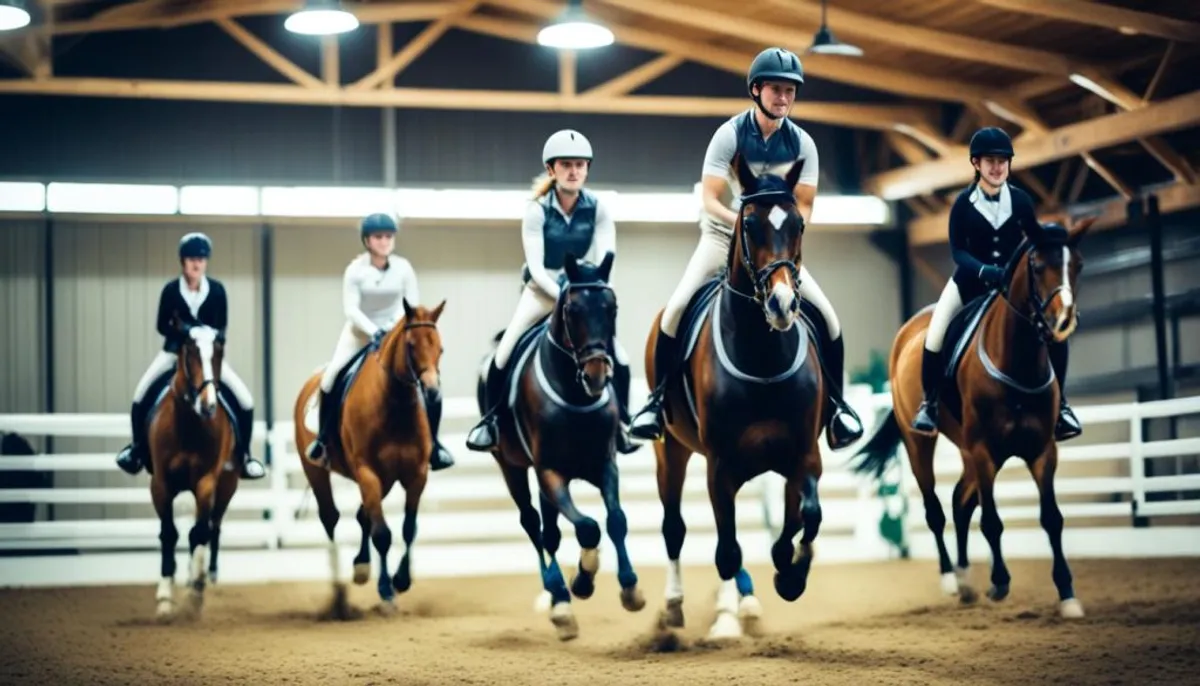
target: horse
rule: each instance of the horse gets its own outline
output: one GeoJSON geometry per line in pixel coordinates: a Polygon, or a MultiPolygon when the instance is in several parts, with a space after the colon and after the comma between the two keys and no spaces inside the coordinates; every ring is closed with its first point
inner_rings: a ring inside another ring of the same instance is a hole
{"type": "Polygon", "coordinates": [[[217,330],[204,325],[185,327],[176,315],[171,322],[183,341],[177,355],[177,364],[168,388],[163,389],[157,407],[150,412],[147,432],[151,474],[150,493],[160,523],[161,577],[156,591],[157,617],[166,620],[175,614],[173,591],[176,566],[175,548],[180,536],[174,522],[173,503],[177,495],[185,490],[193,492],[195,500],[195,522],[189,533],[190,569],[190,610],[195,614],[201,610],[206,586],[210,578],[216,579],[221,521],[238,486],[240,473],[228,466],[235,444],[235,434],[228,410],[219,401],[220,375],[225,342],[217,330]]]}
{"type": "MultiPolygon", "coordinates": [[[[342,576],[335,531],[340,515],[332,492],[331,471],[357,483],[362,501],[355,515],[361,530],[360,548],[353,561],[353,583],[366,584],[370,573],[369,541],[373,543],[381,562],[377,587],[383,614],[395,613],[395,593],[405,593],[411,586],[410,557],[416,534],[419,503],[427,482],[433,440],[424,398],[426,392],[439,392],[442,343],[437,323],[446,305],[445,299],[434,308],[414,307],[404,300],[404,316],[377,344],[366,346],[341,372],[330,393],[335,399],[344,391],[344,400],[335,424],[334,439],[327,442],[329,469],[299,457],[318,506],[318,515],[328,538],[329,562],[336,610],[345,603],[346,589],[342,576]],[[405,512],[402,529],[405,549],[393,577],[388,574],[392,533],[384,517],[382,502],[397,482],[405,490],[405,512]]],[[[302,386],[294,404],[294,445],[307,446],[315,436],[303,426],[308,404],[315,401],[322,370],[318,369],[302,386]]]]}
{"type": "MultiPolygon", "coordinates": [[[[598,266],[579,260],[569,252],[564,258],[564,281],[551,315],[522,336],[512,355],[508,377],[507,410],[499,415],[500,438],[492,453],[520,515],[520,523],[537,552],[543,588],[538,604],[547,603],[560,641],[575,639],[579,631],[571,605],[571,595],[583,600],[591,597],[600,560],[598,548],[602,534],[598,522],[577,510],[569,491],[570,481],[580,479],[598,488],[607,512],[606,530],[616,550],[621,603],[627,611],[637,612],[646,604],[626,548],[627,520],[619,500],[619,472],[615,457],[619,415],[618,400],[611,384],[617,300],[608,280],[615,255],[609,251],[598,266]],[[557,522],[560,511],[573,525],[581,551],[577,571],[568,590],[556,557],[562,536],[557,522]],[[541,514],[533,507],[528,474],[531,467],[538,478],[541,514]]],[[[485,375],[480,374],[477,395],[480,413],[487,410],[484,391],[485,375]]]]}
{"type": "Polygon", "coordinates": [[[957,541],[957,568],[953,570],[943,537],[946,516],[935,490],[933,461],[936,438],[914,432],[909,426],[922,399],[921,370],[924,335],[932,315],[932,304],[911,317],[896,334],[889,359],[892,408],[866,444],[856,453],[855,472],[881,476],[898,457],[896,448],[903,443],[923,498],[927,524],[936,541],[943,591],[968,604],[978,597],[969,582],[967,539],[975,507],[982,508],[981,529],[992,553],[991,587],[987,595],[995,602],[1008,596],[1011,578],[1001,552],[1002,523],[994,499],[994,477],[1010,456],[1019,456],[1029,469],[1040,495],[1040,523],[1047,534],[1053,555],[1052,577],[1059,595],[1060,616],[1070,619],[1084,616],[1062,548],[1063,517],[1056,502],[1054,482],[1058,453],[1054,432],[1059,410],[1060,391],[1049,362],[1048,341],[1065,342],[1077,326],[1077,280],[1084,263],[1077,247],[1095,219],[1088,217],[1068,230],[1058,225],[1033,241],[1025,239],[1008,265],[1004,285],[968,303],[950,325],[943,350],[951,351],[940,396],[939,431],[959,449],[963,472],[952,493],[952,508],[957,541]]]}
{"type": "MultiPolygon", "coordinates": [[[[677,371],[668,374],[663,404],[665,429],[662,440],[655,443],[659,497],[663,507],[662,532],[669,561],[663,622],[669,627],[684,627],[683,590],[679,559],[686,532],[680,506],[688,461],[694,452],[705,455],[709,496],[717,528],[715,563],[721,581],[716,600],[716,617],[708,633],[711,639],[737,638],[754,627],[762,611],[736,537],[735,496],[746,482],[770,470],[786,478],[784,523],[771,551],[776,592],[790,603],[804,593],[822,516],[817,487],[823,469],[817,440],[830,411],[818,346],[821,316],[799,296],[804,220],[797,211],[793,191],[805,162],[797,160],[783,178],[769,173],[757,178],[739,154],[733,165],[743,191],[724,272],[708,282],[688,303],[679,331],[683,345],[677,371]],[[798,553],[792,540],[803,529],[798,553]]],[[[655,379],[655,352],[662,310],[655,317],[645,348],[646,379],[655,379]]]]}

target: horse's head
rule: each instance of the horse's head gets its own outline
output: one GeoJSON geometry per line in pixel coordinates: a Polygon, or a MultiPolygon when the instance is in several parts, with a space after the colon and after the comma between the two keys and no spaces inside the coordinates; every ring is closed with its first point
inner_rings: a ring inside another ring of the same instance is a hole
{"type": "Polygon", "coordinates": [[[210,419],[216,414],[218,399],[218,386],[225,342],[217,330],[205,325],[185,326],[177,315],[173,315],[173,326],[182,336],[182,344],[178,353],[177,378],[184,386],[187,402],[197,414],[206,419],[210,419]]]}
{"type": "MultiPolygon", "coordinates": [[[[804,165],[804,160],[796,161],[783,178],[772,174],[755,176],[741,155],[736,155],[735,166],[741,190],[741,207],[734,229],[735,256],[753,285],[753,298],[762,308],[768,324],[777,331],[787,331],[796,322],[800,307],[800,265],[802,261],[802,241],[805,224],[797,209],[793,191],[804,165]]],[[[734,277],[735,265],[731,265],[730,279],[734,277]]]]}
{"type": "Polygon", "coordinates": [[[612,348],[616,329],[617,301],[608,281],[615,255],[609,251],[598,266],[576,258],[568,252],[564,261],[564,279],[551,323],[553,341],[575,360],[578,380],[590,397],[600,397],[612,376],[613,366],[612,348]]]}
{"type": "Polygon", "coordinates": [[[1076,222],[1070,230],[1058,223],[1043,224],[1041,236],[1036,243],[1028,246],[1023,254],[1025,259],[1018,262],[1012,272],[1009,290],[1010,294],[1027,293],[1029,308],[1027,314],[1043,338],[1064,342],[1074,331],[1077,325],[1078,277],[1083,266],[1083,259],[1078,248],[1079,243],[1095,221],[1094,217],[1076,222]]]}
{"type": "Polygon", "coordinates": [[[440,382],[440,359],[443,352],[443,348],[437,323],[446,303],[445,299],[431,310],[420,306],[412,307],[405,299],[403,303],[405,315],[400,340],[404,343],[407,365],[410,375],[429,391],[438,391],[440,382]]]}

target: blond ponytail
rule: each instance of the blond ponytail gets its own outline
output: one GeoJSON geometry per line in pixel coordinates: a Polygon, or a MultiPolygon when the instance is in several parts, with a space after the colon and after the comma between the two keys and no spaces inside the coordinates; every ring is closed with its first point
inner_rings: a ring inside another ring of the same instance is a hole
{"type": "Polygon", "coordinates": [[[556,184],[555,178],[544,172],[534,179],[532,190],[534,200],[539,200],[552,190],[556,184]]]}

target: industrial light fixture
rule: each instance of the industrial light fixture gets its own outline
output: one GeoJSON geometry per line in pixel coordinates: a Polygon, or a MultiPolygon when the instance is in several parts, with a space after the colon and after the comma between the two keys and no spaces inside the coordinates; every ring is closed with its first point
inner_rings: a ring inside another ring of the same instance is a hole
{"type": "Polygon", "coordinates": [[[31,24],[31,15],[27,9],[25,0],[0,0],[0,31],[13,30],[22,28],[31,24]]]}
{"type": "Polygon", "coordinates": [[[294,33],[308,35],[334,35],[348,32],[358,28],[359,22],[356,16],[342,8],[341,3],[337,0],[307,0],[304,8],[290,15],[284,25],[287,30],[294,33]]]}
{"type": "Polygon", "coordinates": [[[826,16],[827,9],[826,4],[827,0],[822,0],[821,6],[822,10],[821,26],[814,35],[813,43],[807,52],[819,54],[828,54],[859,57],[863,55],[863,51],[856,46],[839,41],[827,25],[826,16]]]}
{"type": "Polygon", "coordinates": [[[614,41],[614,35],[609,29],[591,20],[582,9],[581,0],[568,0],[567,8],[554,23],[541,29],[537,36],[538,43],[545,46],[563,49],[588,49],[611,45],[614,41]]]}

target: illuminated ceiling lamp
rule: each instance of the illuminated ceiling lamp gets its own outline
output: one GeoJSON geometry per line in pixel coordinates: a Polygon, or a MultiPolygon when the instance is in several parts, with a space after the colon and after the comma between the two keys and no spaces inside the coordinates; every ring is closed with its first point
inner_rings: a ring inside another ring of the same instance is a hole
{"type": "Polygon", "coordinates": [[[567,8],[554,23],[541,29],[536,38],[540,45],[562,49],[587,49],[608,46],[614,42],[614,35],[609,29],[591,20],[582,9],[582,0],[568,0],[567,8]]]}
{"type": "Polygon", "coordinates": [[[355,15],[343,9],[339,0],[307,0],[303,9],[290,15],[283,25],[290,32],[306,35],[333,35],[345,33],[358,28],[359,22],[355,15]]]}
{"type": "Polygon", "coordinates": [[[826,0],[822,0],[822,18],[820,27],[814,36],[813,42],[808,51],[809,53],[838,55],[858,57],[863,55],[863,51],[856,46],[839,41],[827,25],[826,16],[826,0]]]}
{"type": "Polygon", "coordinates": [[[31,15],[27,9],[25,0],[0,0],[0,31],[14,30],[28,26],[31,22],[31,15]]]}

